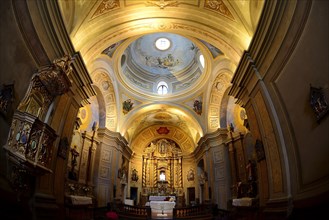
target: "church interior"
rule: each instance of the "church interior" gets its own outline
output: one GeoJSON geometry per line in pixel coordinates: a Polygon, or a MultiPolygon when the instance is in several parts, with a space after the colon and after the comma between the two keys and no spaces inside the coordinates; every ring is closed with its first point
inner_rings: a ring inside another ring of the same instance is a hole
{"type": "Polygon", "coordinates": [[[328,216],[329,194],[329,21],[329,1],[314,0],[111,0],[5,0],[0,2],[1,18],[0,131],[0,219],[65,219],[80,220],[114,219],[108,213],[116,214],[119,219],[316,219],[320,216],[328,216]]]}

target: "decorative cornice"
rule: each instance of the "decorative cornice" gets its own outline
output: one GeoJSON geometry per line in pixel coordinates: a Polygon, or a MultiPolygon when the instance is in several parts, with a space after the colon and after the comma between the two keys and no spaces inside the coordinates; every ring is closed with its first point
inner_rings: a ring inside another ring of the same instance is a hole
{"type": "Polygon", "coordinates": [[[221,128],[218,128],[217,130],[211,133],[209,133],[205,135],[199,140],[198,145],[194,152],[192,153],[196,156],[202,153],[210,148],[212,144],[210,143],[219,143],[217,144],[225,143],[227,140],[228,136],[227,135],[228,131],[225,127],[225,129],[221,128]]]}
{"type": "Polygon", "coordinates": [[[120,133],[116,132],[114,132],[106,128],[98,128],[97,132],[97,136],[102,140],[105,138],[112,140],[114,140],[117,144],[125,146],[128,146],[128,142],[127,141],[120,133]]]}
{"type": "Polygon", "coordinates": [[[89,102],[87,99],[97,94],[91,85],[93,83],[91,78],[88,72],[81,56],[79,52],[73,55],[74,60],[72,64],[73,70],[72,74],[69,76],[70,78],[76,86],[77,87],[76,89],[82,100],[81,99],[81,104],[84,105],[89,104],[89,102]]]}
{"type": "Polygon", "coordinates": [[[253,66],[254,64],[252,59],[251,61],[250,54],[246,51],[245,51],[242,57],[234,75],[231,82],[232,86],[229,91],[228,95],[237,98],[237,104],[244,106],[246,103],[246,101],[242,101],[247,97],[243,97],[249,93],[246,88],[249,81],[252,76],[253,71],[253,66]]]}

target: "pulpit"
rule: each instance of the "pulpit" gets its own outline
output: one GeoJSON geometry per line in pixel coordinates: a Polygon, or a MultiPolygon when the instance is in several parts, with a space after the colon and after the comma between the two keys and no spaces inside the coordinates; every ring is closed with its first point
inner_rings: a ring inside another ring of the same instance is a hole
{"type": "Polygon", "coordinates": [[[91,197],[85,196],[70,195],[65,197],[65,198],[66,218],[74,220],[91,219],[93,218],[93,200],[91,197]]]}

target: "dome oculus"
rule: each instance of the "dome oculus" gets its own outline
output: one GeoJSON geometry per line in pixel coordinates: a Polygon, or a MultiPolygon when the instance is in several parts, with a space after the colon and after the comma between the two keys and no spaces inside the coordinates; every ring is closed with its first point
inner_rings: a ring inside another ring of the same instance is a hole
{"type": "Polygon", "coordinates": [[[168,49],[171,45],[171,43],[169,39],[162,37],[163,38],[159,38],[155,41],[155,45],[158,50],[162,50],[163,51],[168,49]]]}

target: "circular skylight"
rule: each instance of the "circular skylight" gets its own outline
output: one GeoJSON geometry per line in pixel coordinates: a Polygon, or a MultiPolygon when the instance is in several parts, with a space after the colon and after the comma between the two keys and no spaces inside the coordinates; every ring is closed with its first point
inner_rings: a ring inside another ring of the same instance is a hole
{"type": "Polygon", "coordinates": [[[163,51],[163,50],[167,50],[170,46],[171,44],[169,39],[165,38],[162,37],[162,38],[157,39],[155,43],[156,48],[163,51]]]}

